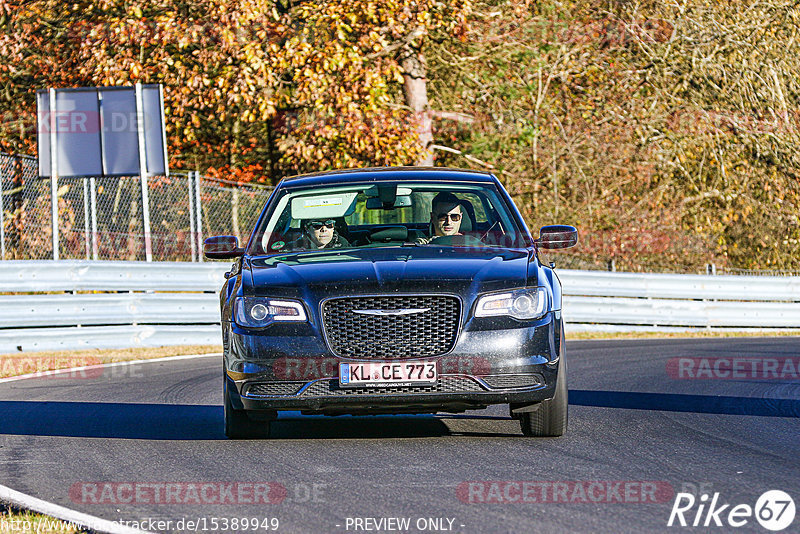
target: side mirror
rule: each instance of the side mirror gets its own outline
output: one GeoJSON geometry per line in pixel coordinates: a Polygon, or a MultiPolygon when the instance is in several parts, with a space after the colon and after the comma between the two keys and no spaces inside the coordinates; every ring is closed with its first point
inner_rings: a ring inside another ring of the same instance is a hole
{"type": "Polygon", "coordinates": [[[575,227],[567,225],[549,225],[540,228],[540,237],[535,242],[540,249],[563,249],[572,247],[576,245],[578,241],[578,232],[575,227]]]}
{"type": "Polygon", "coordinates": [[[244,255],[244,250],[238,247],[238,239],[234,236],[213,236],[204,240],[204,244],[203,251],[205,256],[210,259],[230,259],[244,255]]]}

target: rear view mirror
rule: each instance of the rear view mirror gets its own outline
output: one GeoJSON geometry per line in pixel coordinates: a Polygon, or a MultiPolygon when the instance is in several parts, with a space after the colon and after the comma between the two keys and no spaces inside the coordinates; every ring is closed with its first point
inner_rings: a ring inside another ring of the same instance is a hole
{"type": "Polygon", "coordinates": [[[231,259],[243,255],[244,251],[238,247],[238,239],[234,236],[215,236],[204,239],[204,244],[203,251],[205,256],[210,259],[231,259]]]}
{"type": "Polygon", "coordinates": [[[540,249],[563,249],[572,247],[576,245],[578,241],[578,232],[575,227],[567,225],[550,225],[540,228],[540,238],[534,241],[540,249]]]}
{"type": "Polygon", "coordinates": [[[397,196],[392,204],[387,207],[380,198],[368,198],[366,204],[367,209],[392,209],[412,206],[411,196],[397,196]]]}

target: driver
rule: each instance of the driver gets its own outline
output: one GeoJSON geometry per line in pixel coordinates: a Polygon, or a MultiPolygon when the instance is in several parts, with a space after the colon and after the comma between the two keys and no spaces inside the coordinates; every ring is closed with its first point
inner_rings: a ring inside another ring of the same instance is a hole
{"type": "Polygon", "coordinates": [[[463,201],[450,192],[440,192],[432,199],[431,224],[431,237],[427,238],[419,238],[416,242],[420,244],[425,244],[429,243],[438,237],[461,235],[460,229],[463,216],[462,205],[463,201]]]}

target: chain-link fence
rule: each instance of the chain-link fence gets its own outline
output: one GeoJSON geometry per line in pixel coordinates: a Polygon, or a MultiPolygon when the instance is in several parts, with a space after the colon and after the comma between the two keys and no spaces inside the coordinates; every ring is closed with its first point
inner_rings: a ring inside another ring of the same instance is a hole
{"type": "MultiPolygon", "coordinates": [[[[196,173],[173,173],[169,177],[161,176],[148,178],[148,193],[151,255],[154,261],[202,261],[202,239],[210,235],[226,234],[247,237],[271,191],[270,186],[240,186],[200,176],[196,173]]],[[[58,214],[58,257],[62,259],[146,260],[145,222],[141,181],[138,177],[59,178],[57,182],[58,214]]],[[[31,157],[0,154],[0,259],[53,259],[51,180],[38,178],[37,160],[31,157]]]]}
{"type": "MultiPolygon", "coordinates": [[[[247,238],[272,188],[259,185],[244,186],[206,177],[190,172],[148,178],[148,189],[151,256],[154,261],[202,261],[202,239],[212,235],[235,235],[242,241],[247,238]]],[[[59,178],[57,182],[59,243],[58,257],[64,259],[145,260],[147,249],[144,228],[143,198],[140,178],[136,177],[59,178]]],[[[0,153],[0,259],[53,259],[51,185],[49,179],[39,179],[37,158],[26,156],[13,156],[0,153]]],[[[541,251],[542,262],[554,261],[559,269],[602,270],[632,270],[616,264],[613,258],[602,259],[575,251],[568,253],[541,251]]],[[[739,269],[707,265],[704,269],[676,264],[671,269],[657,268],[658,272],[775,276],[800,276],[800,271],[772,271],[739,269]]]]}

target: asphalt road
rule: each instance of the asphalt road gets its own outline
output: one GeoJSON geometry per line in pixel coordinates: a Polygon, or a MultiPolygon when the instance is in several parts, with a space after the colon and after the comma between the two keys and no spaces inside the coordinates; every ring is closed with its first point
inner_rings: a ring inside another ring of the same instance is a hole
{"type": "MultiPolygon", "coordinates": [[[[79,378],[40,378],[0,384],[0,483],[16,490],[110,520],[125,520],[156,531],[245,531],[231,519],[248,517],[248,532],[268,532],[278,519],[278,532],[658,532],[665,531],[677,492],[719,494],[717,506],[730,504],[719,516],[724,527],[673,528],[669,531],[768,532],[752,517],[738,530],[727,525],[727,513],[737,504],[753,505],[766,490],[783,490],[800,506],[800,381],[790,367],[780,367],[783,378],[751,376],[753,368],[737,367],[737,377],[681,378],[702,369],[675,358],[747,357],[769,364],[790,365],[800,359],[800,338],[727,338],[716,339],[568,342],[570,369],[570,427],[566,437],[549,439],[525,438],[502,407],[457,415],[324,418],[282,414],[269,441],[228,441],[222,434],[220,357],[122,366],[79,378]]],[[[683,515],[690,526],[698,510],[699,501],[683,515]]],[[[784,532],[800,531],[799,517],[784,532]]]]}

